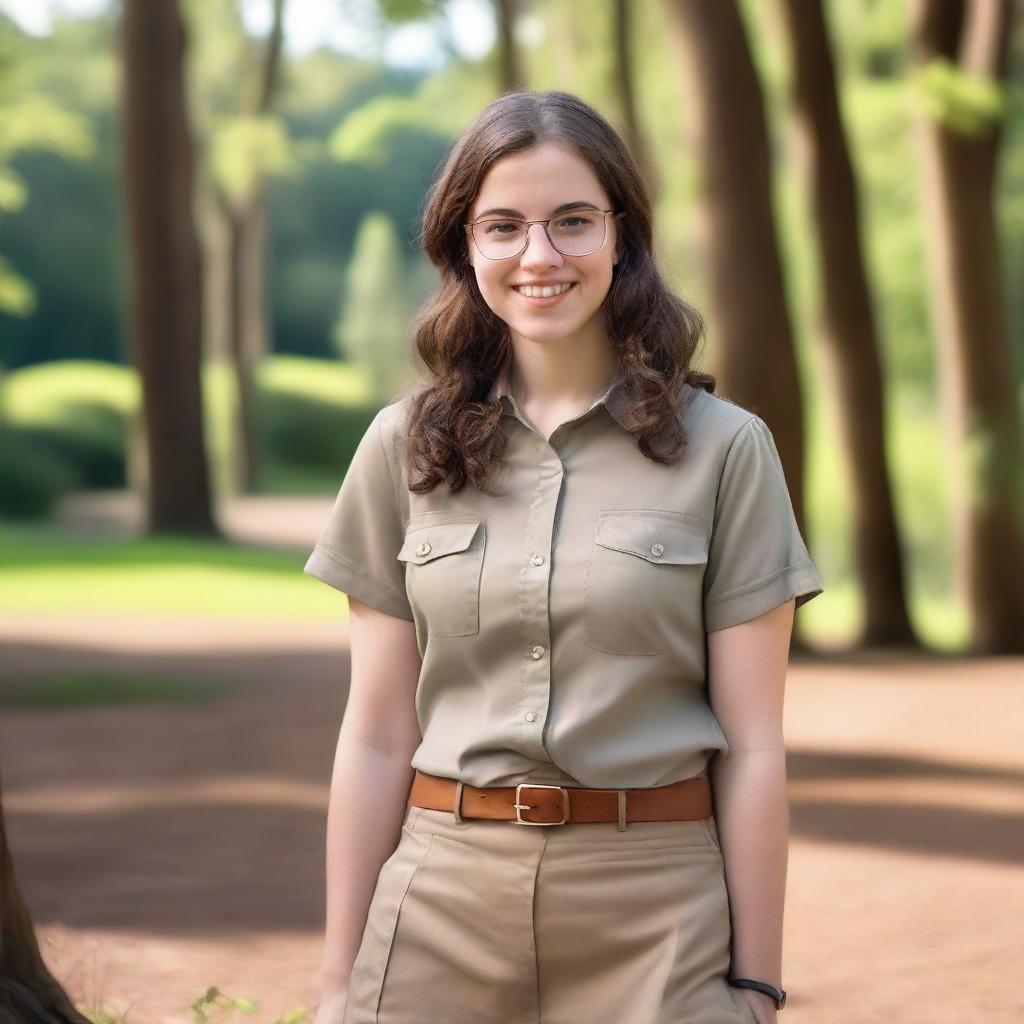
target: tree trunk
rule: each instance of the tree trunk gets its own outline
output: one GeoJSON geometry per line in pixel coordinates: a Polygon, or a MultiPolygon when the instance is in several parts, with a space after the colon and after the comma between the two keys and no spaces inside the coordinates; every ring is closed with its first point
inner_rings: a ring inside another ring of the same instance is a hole
{"type": "MultiPolygon", "coordinates": [[[[917,122],[923,176],[932,317],[939,346],[941,386],[956,524],[957,584],[972,614],[970,649],[976,653],[1024,652],[1024,541],[1021,524],[1022,449],[1014,357],[1009,338],[995,211],[995,174],[1001,134],[998,123],[981,121],[982,131],[976,136],[964,134],[938,118],[922,113],[917,122]]],[[[918,69],[941,57],[965,73],[984,76],[998,83],[1004,80],[1013,7],[1009,0],[916,0],[914,7],[914,59],[918,69]]]]}
{"type": "Polygon", "coordinates": [[[88,1019],[78,1012],[58,981],[53,977],[43,961],[29,913],[20,892],[7,839],[2,803],[0,798],[0,912],[0,1024],[89,1024],[88,1019]]]}
{"type": "Polygon", "coordinates": [[[804,166],[809,181],[813,220],[818,236],[823,301],[821,334],[838,403],[838,419],[848,466],[855,532],[855,554],[864,603],[863,645],[916,644],[906,605],[904,562],[886,463],[884,386],[875,316],[865,267],[857,189],[837,97],[833,53],[820,0],[782,0],[781,7],[793,54],[793,99],[804,166]]]}
{"type": "Polygon", "coordinates": [[[228,288],[229,294],[228,345],[233,373],[236,404],[233,411],[232,449],[235,491],[242,494],[251,493],[258,489],[260,481],[254,405],[255,401],[254,373],[256,360],[247,340],[247,323],[249,279],[251,261],[253,214],[249,203],[234,208],[229,201],[224,212],[228,233],[228,288]]]}
{"type": "Polygon", "coordinates": [[[132,267],[131,318],[132,352],[141,377],[148,460],[147,514],[150,530],[216,534],[212,517],[204,440],[200,377],[201,329],[201,279],[199,246],[192,211],[192,145],[187,118],[183,73],[185,32],[175,0],[125,0],[121,29],[122,58],[123,169],[132,267]]]}
{"type": "MultiPolygon", "coordinates": [[[[266,254],[264,182],[258,178],[249,194],[233,198],[221,188],[214,186],[227,237],[224,255],[227,299],[227,349],[231,360],[236,394],[236,404],[232,418],[232,474],[234,491],[244,494],[258,491],[262,484],[255,382],[257,365],[267,353],[269,332],[264,289],[266,254]]],[[[266,42],[255,91],[246,109],[252,116],[264,116],[272,109],[279,86],[285,0],[274,0],[272,24],[266,42]]]]}
{"type": "Polygon", "coordinates": [[[740,16],[733,0],[663,0],[669,25],[680,52],[685,94],[689,98],[703,172],[703,260],[708,272],[713,326],[712,371],[721,378],[724,393],[761,415],[774,433],[799,524],[803,525],[803,417],[796,359],[773,214],[769,147],[761,90],[740,16]]]}
{"type": "Polygon", "coordinates": [[[519,5],[519,0],[494,0],[497,25],[497,39],[499,62],[500,89],[503,93],[527,88],[523,75],[515,38],[515,20],[519,5]]]}
{"type": "Polygon", "coordinates": [[[627,0],[614,0],[613,5],[614,88],[622,115],[624,127],[623,133],[631,152],[639,167],[652,197],[656,197],[659,190],[650,152],[642,133],[636,108],[632,54],[632,30],[631,11],[627,0]]]}

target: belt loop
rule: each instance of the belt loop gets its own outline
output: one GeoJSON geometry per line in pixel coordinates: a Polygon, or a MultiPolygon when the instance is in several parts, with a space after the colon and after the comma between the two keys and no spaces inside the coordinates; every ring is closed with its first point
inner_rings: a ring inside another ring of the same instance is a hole
{"type": "Polygon", "coordinates": [[[618,819],[617,830],[621,832],[626,830],[626,797],[625,790],[617,790],[618,800],[618,819]]]}
{"type": "Polygon", "coordinates": [[[457,781],[454,806],[454,813],[455,823],[460,825],[464,823],[461,814],[461,803],[463,788],[463,781],[457,781]]]}

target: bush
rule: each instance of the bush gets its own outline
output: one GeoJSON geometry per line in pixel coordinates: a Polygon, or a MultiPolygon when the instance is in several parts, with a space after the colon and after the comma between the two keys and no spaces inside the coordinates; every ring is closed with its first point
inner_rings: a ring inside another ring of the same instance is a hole
{"type": "Polygon", "coordinates": [[[0,414],[9,426],[60,458],[74,471],[77,488],[122,488],[126,479],[127,422],[138,405],[139,388],[132,368],[82,360],[66,360],[25,367],[6,374],[0,384],[0,414]]]}
{"type": "Polygon", "coordinates": [[[41,447],[46,447],[57,457],[73,469],[77,487],[83,489],[115,489],[125,487],[127,479],[126,440],[127,428],[123,418],[115,409],[97,403],[77,402],[63,407],[59,420],[24,426],[20,432],[29,437],[41,447]]]}
{"type": "Polygon", "coordinates": [[[268,460],[284,464],[342,472],[346,469],[359,442],[377,411],[374,407],[363,406],[347,407],[316,398],[283,391],[271,392],[257,393],[258,413],[262,434],[261,442],[268,460]]]}
{"type": "Polygon", "coordinates": [[[0,515],[21,519],[46,518],[50,516],[58,499],[76,486],[76,475],[66,462],[46,446],[25,432],[0,425],[0,515]]]}

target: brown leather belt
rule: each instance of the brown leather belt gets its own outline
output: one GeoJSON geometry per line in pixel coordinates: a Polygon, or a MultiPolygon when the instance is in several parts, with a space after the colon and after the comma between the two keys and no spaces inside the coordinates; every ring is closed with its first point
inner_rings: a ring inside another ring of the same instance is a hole
{"type": "Polygon", "coordinates": [[[568,823],[617,822],[620,832],[630,822],[707,819],[713,812],[710,784],[706,773],[659,787],[617,790],[530,784],[514,786],[478,788],[450,778],[435,776],[416,770],[408,803],[423,808],[454,812],[457,822],[465,818],[505,820],[524,825],[556,825],[568,823]]]}

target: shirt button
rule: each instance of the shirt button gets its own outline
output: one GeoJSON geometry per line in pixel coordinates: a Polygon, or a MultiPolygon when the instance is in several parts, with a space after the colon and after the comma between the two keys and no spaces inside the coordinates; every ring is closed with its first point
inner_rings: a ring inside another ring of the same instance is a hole
{"type": "Polygon", "coordinates": [[[651,548],[651,553],[656,556],[660,557],[664,551],[664,547],[659,543],[655,543],[651,548]]]}
{"type": "Polygon", "coordinates": [[[431,545],[427,542],[422,542],[416,549],[418,556],[423,556],[429,553],[431,549],[431,545]]]}
{"type": "Polygon", "coordinates": [[[545,560],[543,555],[538,554],[533,556],[531,560],[533,565],[538,566],[542,565],[545,560]]]}
{"type": "Polygon", "coordinates": [[[538,645],[532,648],[532,656],[535,660],[539,659],[543,656],[545,652],[545,647],[538,645]]]}
{"type": "Polygon", "coordinates": [[[524,716],[527,721],[531,722],[535,721],[537,716],[535,712],[531,711],[527,711],[524,716]]]}

